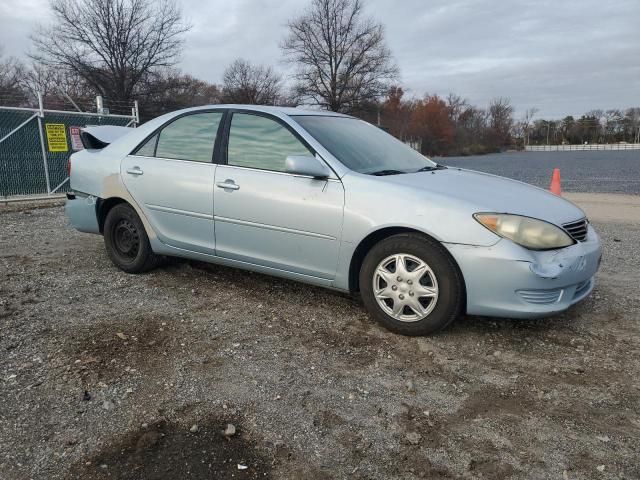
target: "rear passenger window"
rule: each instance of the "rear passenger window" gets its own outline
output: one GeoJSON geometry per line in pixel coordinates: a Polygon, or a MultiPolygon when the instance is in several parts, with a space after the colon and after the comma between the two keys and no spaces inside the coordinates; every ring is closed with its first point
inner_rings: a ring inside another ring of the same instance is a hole
{"type": "MultiPolygon", "coordinates": [[[[222,112],[209,112],[189,115],[179,118],[160,130],[154,157],[204,162],[212,162],[213,152],[218,126],[222,117],[222,112]]],[[[146,144],[136,154],[144,154],[140,151],[148,149],[146,144]]]]}
{"type": "Polygon", "coordinates": [[[290,155],[314,155],[294,134],[281,124],[271,119],[261,116],[249,114],[234,113],[232,119],[229,135],[227,164],[281,172],[285,171],[286,157],[290,155]]]}

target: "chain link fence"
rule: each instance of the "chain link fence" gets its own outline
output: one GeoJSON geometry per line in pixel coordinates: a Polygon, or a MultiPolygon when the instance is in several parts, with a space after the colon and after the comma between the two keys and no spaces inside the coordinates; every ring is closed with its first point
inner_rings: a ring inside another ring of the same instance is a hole
{"type": "Polygon", "coordinates": [[[130,115],[120,115],[24,108],[8,107],[0,107],[0,197],[61,193],[69,190],[67,166],[70,155],[82,148],[79,138],[79,128],[100,125],[135,126],[136,119],[135,112],[130,115]]]}

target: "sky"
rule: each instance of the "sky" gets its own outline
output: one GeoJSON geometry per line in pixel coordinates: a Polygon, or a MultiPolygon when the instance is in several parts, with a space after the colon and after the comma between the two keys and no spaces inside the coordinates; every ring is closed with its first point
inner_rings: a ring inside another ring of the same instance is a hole
{"type": "MultiPolygon", "coordinates": [[[[640,0],[364,0],[366,14],[385,26],[387,42],[400,70],[399,82],[411,96],[454,93],[483,108],[494,97],[510,97],[518,116],[530,107],[539,109],[537,116],[558,118],[568,115],[579,115],[593,109],[625,108],[640,105],[640,0]]],[[[255,63],[272,65],[286,76],[292,70],[283,62],[279,45],[286,34],[286,21],[303,11],[308,2],[304,0],[178,0],[192,28],[185,38],[185,49],[178,66],[186,73],[210,82],[220,83],[225,67],[234,59],[240,57],[255,63]]],[[[5,54],[23,58],[32,46],[29,37],[38,24],[47,24],[51,18],[47,0],[0,0],[0,42],[5,54]]]]}

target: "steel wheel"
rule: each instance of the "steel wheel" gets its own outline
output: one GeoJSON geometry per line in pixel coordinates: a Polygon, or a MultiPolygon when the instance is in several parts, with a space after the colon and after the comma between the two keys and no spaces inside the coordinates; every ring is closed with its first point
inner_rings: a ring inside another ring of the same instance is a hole
{"type": "Polygon", "coordinates": [[[126,272],[131,273],[140,273],[148,271],[159,264],[160,259],[152,250],[144,225],[134,209],[126,203],[121,203],[111,207],[106,216],[104,226],[104,237],[106,249],[113,263],[126,272]]]}
{"type": "Polygon", "coordinates": [[[380,262],[374,271],[373,280],[373,291],[376,300],[381,309],[394,319],[404,322],[417,322],[428,316],[436,306],[439,294],[438,282],[434,273],[427,263],[414,255],[406,254],[395,254],[387,257],[380,262]]]}
{"type": "Polygon", "coordinates": [[[140,246],[140,236],[136,227],[132,222],[127,219],[120,219],[116,224],[113,231],[114,245],[117,251],[121,256],[132,260],[137,257],[140,246]]]}

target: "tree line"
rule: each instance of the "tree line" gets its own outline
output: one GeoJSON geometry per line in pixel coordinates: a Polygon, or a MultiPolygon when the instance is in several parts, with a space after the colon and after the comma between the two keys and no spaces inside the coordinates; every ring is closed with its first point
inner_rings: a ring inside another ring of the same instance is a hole
{"type": "Polygon", "coordinates": [[[522,119],[514,125],[514,135],[525,145],[598,144],[626,142],[627,143],[640,143],[640,107],[632,107],[625,110],[618,109],[602,110],[592,110],[577,118],[573,116],[567,116],[561,119],[534,119],[535,109],[527,111],[522,119]]]}
{"type": "Polygon", "coordinates": [[[434,155],[470,155],[496,152],[508,149],[523,149],[528,145],[556,145],[571,144],[640,143],[640,107],[634,107],[626,109],[593,110],[577,118],[567,116],[560,120],[536,118],[537,109],[527,110],[520,119],[514,118],[514,109],[508,98],[501,97],[491,100],[486,108],[480,108],[471,104],[466,100],[454,94],[443,97],[436,95],[427,95],[419,99],[411,98],[405,100],[402,88],[393,86],[378,107],[381,111],[380,124],[395,136],[412,145],[424,153],[434,155]]]}
{"type": "Polygon", "coordinates": [[[433,94],[410,98],[398,82],[399,70],[386,43],[384,26],[364,13],[362,0],[310,0],[305,10],[290,19],[280,46],[284,58],[293,72],[286,78],[270,65],[255,65],[239,57],[226,67],[220,84],[196,78],[176,68],[184,45],[184,34],[190,30],[175,0],[57,0],[50,3],[53,20],[50,25],[33,32],[30,64],[0,55],[0,105],[34,105],[39,91],[47,107],[93,109],[96,94],[103,96],[107,107],[114,113],[128,113],[134,100],[138,100],[142,121],[184,107],[222,103],[235,103],[295,106],[306,105],[355,115],[378,125],[422,152],[431,155],[475,154],[492,152],[534,144],[628,142],[640,142],[640,109],[592,111],[577,119],[547,120],[535,118],[536,109],[527,110],[521,119],[514,119],[514,109],[508,98],[496,98],[481,108],[452,93],[445,97],[433,94]]]}

